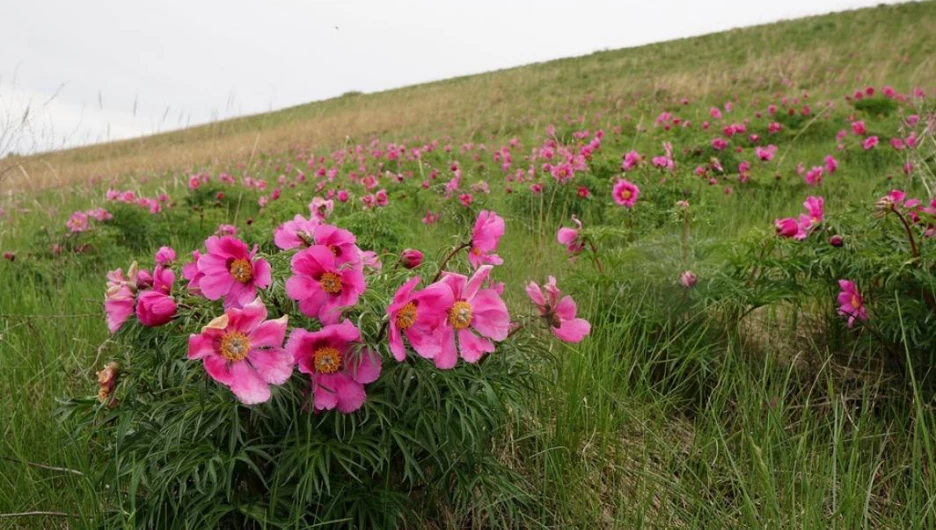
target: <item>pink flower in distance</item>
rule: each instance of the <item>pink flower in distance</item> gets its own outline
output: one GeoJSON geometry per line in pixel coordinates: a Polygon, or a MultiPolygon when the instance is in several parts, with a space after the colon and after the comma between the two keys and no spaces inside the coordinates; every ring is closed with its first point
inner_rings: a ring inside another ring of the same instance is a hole
{"type": "MultiPolygon", "coordinates": [[[[334,210],[334,201],[317,196],[312,199],[309,206],[311,216],[310,221],[324,223],[334,210]]],[[[340,202],[345,202],[347,199],[347,192],[344,191],[345,199],[340,202]]],[[[339,201],[341,194],[339,191],[339,201]]]]}
{"type": "Polygon", "coordinates": [[[198,271],[203,274],[198,283],[202,295],[211,300],[224,299],[224,306],[240,308],[256,298],[257,288],[267,288],[271,282],[271,266],[264,258],[256,258],[257,245],[250,252],[244,242],[232,236],[211,236],[205,242],[207,253],[199,257],[197,263],[198,271]]]}
{"type": "Polygon", "coordinates": [[[698,281],[698,277],[694,272],[690,271],[684,271],[680,276],[680,284],[684,287],[688,289],[692,288],[696,285],[698,281]]]}
{"type": "Polygon", "coordinates": [[[824,170],[823,166],[816,166],[811,169],[805,173],[804,180],[811,186],[818,186],[822,181],[824,170]]]}
{"type": "MultiPolygon", "coordinates": [[[[501,341],[508,337],[510,318],[505,304],[495,289],[481,287],[487,280],[492,269],[491,265],[482,265],[470,279],[460,274],[446,273],[440,282],[451,290],[452,306],[446,307],[441,303],[430,306],[426,309],[446,319],[438,330],[441,349],[439,353],[434,359],[436,366],[441,369],[454,368],[459,354],[468,363],[477,362],[483,355],[494,351],[493,341],[501,341]]],[[[444,300],[449,300],[447,295],[444,300]]]]}
{"type": "Polygon", "coordinates": [[[192,251],[193,261],[184,265],[182,268],[182,277],[188,281],[187,288],[194,294],[200,294],[201,292],[199,285],[201,279],[204,275],[198,268],[197,263],[201,256],[201,253],[197,250],[192,251]]]}
{"type": "Polygon", "coordinates": [[[314,410],[318,411],[335,409],[346,414],[358,410],[366,400],[365,384],[371,383],[379,377],[381,369],[380,357],[360,345],[360,332],[350,321],[345,320],[338,324],[325,325],[320,331],[312,332],[299,328],[293,330],[286,344],[286,350],[291,356],[293,362],[298,365],[299,371],[310,376],[314,410]]]}
{"type": "Polygon", "coordinates": [[[77,233],[86,231],[90,229],[89,216],[83,212],[77,211],[74,212],[66,223],[66,227],[73,233],[77,233]]]}
{"type": "Polygon", "coordinates": [[[755,153],[758,158],[762,161],[766,162],[772,160],[777,150],[777,146],[770,144],[766,148],[758,147],[755,148],[755,153]]]}
{"type": "Polygon", "coordinates": [[[869,150],[873,148],[878,145],[879,141],[878,136],[869,136],[862,142],[862,146],[864,150],[869,150]]]}
{"type": "Polygon", "coordinates": [[[326,245],[314,245],[294,255],[291,262],[292,276],[287,279],[285,286],[287,295],[298,302],[300,309],[305,316],[317,318],[324,324],[336,324],[340,318],[342,308],[354,305],[366,288],[362,267],[347,263],[341,264],[336,256],[326,245]]]}
{"type": "Polygon", "coordinates": [[[538,309],[541,315],[546,321],[550,329],[556,337],[563,341],[573,343],[579,342],[590,333],[590,324],[584,319],[576,317],[577,308],[573,299],[568,295],[560,299],[561,293],[557,287],[555,278],[550,276],[542,291],[539,285],[531,281],[526,287],[526,292],[538,309]]]}
{"type": "Polygon", "coordinates": [[[424,358],[433,359],[440,353],[441,347],[438,330],[447,317],[445,309],[453,306],[454,302],[452,290],[445,283],[437,282],[420,291],[414,291],[420,280],[417,276],[411,279],[399,288],[387,310],[389,322],[389,343],[391,352],[398,361],[404,361],[406,353],[403,337],[407,338],[415,351],[424,358]]]}
{"type": "Polygon", "coordinates": [[[825,156],[825,166],[827,173],[831,175],[835,173],[838,167],[838,163],[836,159],[831,155],[825,156]]]}
{"type": "Polygon", "coordinates": [[[274,243],[279,249],[286,250],[299,247],[307,247],[314,244],[314,233],[316,228],[320,224],[316,217],[309,219],[297,214],[293,220],[285,222],[277,227],[274,231],[274,243]]]}
{"type": "Polygon", "coordinates": [[[502,265],[503,259],[494,253],[497,249],[499,242],[505,231],[505,220],[494,212],[485,210],[480,212],[476,220],[472,234],[471,246],[468,257],[470,263],[473,268],[477,268],[484,264],[502,265]]]}
{"type": "Polygon", "coordinates": [[[190,360],[201,359],[207,372],[212,379],[230,388],[237,398],[244,404],[255,404],[267,401],[271,397],[270,385],[283,385],[292,374],[293,359],[282,347],[288,321],[287,314],[275,320],[266,320],[267,310],[260,299],[256,298],[241,309],[231,307],[204,327],[200,334],[191,334],[189,338],[188,356],[190,360]]]}
{"type": "Polygon", "coordinates": [[[809,219],[813,225],[822,223],[824,216],[824,198],[820,196],[809,196],[803,204],[804,208],[807,210],[809,219]]]}
{"type": "Polygon", "coordinates": [[[166,265],[171,263],[175,261],[177,256],[175,251],[171,247],[165,246],[160,247],[155,256],[156,263],[160,265],[166,265]]]}
{"type": "Polygon", "coordinates": [[[852,131],[855,135],[864,136],[867,132],[865,125],[863,121],[855,121],[851,123],[851,127],[852,131]]]}
{"type": "Polygon", "coordinates": [[[620,206],[624,206],[626,208],[632,208],[637,200],[640,192],[638,187],[636,185],[625,179],[619,179],[613,188],[612,194],[615,202],[620,206]]]}
{"type": "Polygon", "coordinates": [[[578,227],[574,229],[572,228],[562,227],[558,230],[557,237],[557,241],[561,244],[566,246],[567,253],[571,256],[575,256],[581,253],[584,249],[584,242],[580,236],[580,231],[582,228],[582,222],[574,216],[572,216],[572,220],[578,227]]]}
{"type": "Polygon", "coordinates": [[[175,316],[177,307],[175,302],[171,295],[171,289],[175,279],[174,271],[158,264],[153,273],[153,287],[140,293],[137,298],[136,309],[136,316],[143,326],[154,327],[166,324],[175,316]]]}
{"type": "Polygon", "coordinates": [[[856,319],[866,321],[868,317],[862,298],[855,285],[852,281],[841,279],[838,282],[841,290],[838,295],[838,301],[839,305],[838,314],[848,317],[848,327],[852,327],[856,319]]]}

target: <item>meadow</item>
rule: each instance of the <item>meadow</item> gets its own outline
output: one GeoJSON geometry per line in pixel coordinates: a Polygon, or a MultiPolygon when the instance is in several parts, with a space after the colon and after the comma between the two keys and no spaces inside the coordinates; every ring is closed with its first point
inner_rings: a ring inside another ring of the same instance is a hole
{"type": "Polygon", "coordinates": [[[335,99],[156,136],[0,161],[0,500],[0,528],[933,528],[936,524],[936,376],[933,372],[936,333],[936,2],[922,2],[854,11],[585,56],[373,94],[350,93],[335,99]]]}

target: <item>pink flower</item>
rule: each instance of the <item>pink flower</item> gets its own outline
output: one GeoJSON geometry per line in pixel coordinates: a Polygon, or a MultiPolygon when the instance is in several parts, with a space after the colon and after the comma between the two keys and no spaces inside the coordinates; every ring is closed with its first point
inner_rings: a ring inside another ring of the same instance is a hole
{"type": "Polygon", "coordinates": [[[855,135],[864,136],[867,132],[865,125],[863,121],[855,121],[851,123],[851,127],[852,131],[855,135]]]}
{"type": "Polygon", "coordinates": [[[165,246],[160,247],[155,256],[156,263],[160,265],[166,265],[171,263],[176,260],[176,252],[171,247],[165,246]]]}
{"type": "Polygon", "coordinates": [[[809,196],[803,204],[804,208],[807,210],[809,219],[812,226],[823,222],[824,216],[824,198],[816,196],[809,196]]]}
{"type": "Polygon", "coordinates": [[[318,218],[313,216],[311,219],[307,219],[297,214],[293,220],[285,222],[277,227],[274,231],[274,243],[279,249],[286,250],[299,247],[307,247],[314,244],[314,233],[319,224],[318,218]]]}
{"type": "Polygon", "coordinates": [[[345,190],[339,190],[337,194],[337,198],[339,202],[344,203],[348,201],[349,199],[349,195],[347,191],[345,190]]]}
{"type": "Polygon", "coordinates": [[[203,274],[198,283],[202,295],[211,300],[224,299],[224,306],[239,308],[257,298],[257,288],[267,288],[271,282],[271,270],[269,262],[262,258],[255,258],[257,245],[250,252],[244,242],[232,236],[211,236],[205,242],[207,253],[198,257],[197,270],[203,274]]]}
{"type": "Polygon", "coordinates": [[[215,230],[215,235],[219,236],[232,235],[236,235],[237,231],[236,227],[232,225],[228,224],[222,224],[218,226],[216,232],[215,230]]]}
{"type": "Polygon", "coordinates": [[[821,184],[823,176],[824,170],[822,166],[815,166],[810,170],[806,172],[804,178],[807,183],[811,186],[816,186],[821,184]]]}
{"type": "Polygon", "coordinates": [[[825,156],[825,167],[828,174],[834,174],[838,167],[838,163],[836,159],[831,155],[825,156]]]}
{"type": "Polygon", "coordinates": [[[342,308],[354,305],[360,296],[366,289],[362,268],[349,263],[340,263],[329,247],[322,245],[314,245],[294,255],[291,262],[291,268],[294,275],[287,280],[285,285],[287,296],[298,301],[300,309],[306,316],[318,318],[323,324],[333,324],[338,322],[342,308]]]}
{"type": "MultiPolygon", "coordinates": [[[[334,210],[334,204],[332,200],[328,200],[317,196],[312,199],[309,205],[310,212],[311,214],[310,221],[324,223],[334,210]]],[[[339,191],[339,200],[344,203],[347,199],[347,192],[345,192],[345,199],[343,202],[340,198],[341,193],[339,191]]]]}
{"type": "Polygon", "coordinates": [[[715,150],[719,151],[724,150],[727,146],[727,142],[723,139],[719,137],[712,140],[712,146],[715,150]]]}
{"type": "Polygon", "coordinates": [[[406,249],[401,253],[400,262],[404,268],[411,269],[418,267],[422,263],[424,256],[421,251],[414,249],[406,249]]]}
{"type": "Polygon", "coordinates": [[[386,207],[388,204],[388,195],[386,190],[381,189],[375,193],[375,199],[377,206],[382,207],[386,207]]]}
{"type": "Polygon", "coordinates": [[[469,193],[464,193],[459,196],[459,201],[462,206],[468,207],[472,204],[473,200],[473,196],[469,193]]]}
{"type": "Polygon", "coordinates": [[[878,145],[879,141],[878,136],[869,136],[862,142],[862,146],[864,150],[869,150],[873,148],[878,145]]]}
{"type": "Polygon", "coordinates": [[[440,282],[451,289],[453,304],[447,308],[436,305],[430,306],[428,310],[447,319],[439,329],[441,348],[439,353],[434,359],[436,366],[441,369],[448,369],[455,366],[459,354],[466,362],[473,363],[478,361],[483,355],[494,351],[493,341],[502,341],[508,336],[510,319],[505,303],[493,288],[481,288],[482,283],[487,280],[492,269],[492,265],[482,265],[470,279],[460,274],[446,273],[440,282]]]}
{"type": "Polygon", "coordinates": [[[420,279],[416,277],[411,279],[398,289],[387,311],[389,322],[389,342],[391,352],[398,361],[403,361],[407,355],[403,339],[404,334],[416,352],[424,358],[433,359],[441,352],[441,345],[437,332],[447,317],[445,309],[453,306],[454,302],[452,291],[445,283],[438,282],[429,286],[421,291],[413,292],[420,279]]]}
{"type": "Polygon", "coordinates": [[[627,208],[632,208],[638,198],[640,192],[638,187],[636,185],[625,179],[619,179],[613,188],[612,194],[615,201],[619,206],[623,206],[627,208]]]}
{"type": "Polygon", "coordinates": [[[584,249],[584,241],[579,237],[582,226],[581,221],[574,216],[572,216],[573,222],[577,225],[577,229],[563,227],[558,230],[557,237],[557,241],[561,244],[566,246],[567,252],[571,257],[580,254],[584,249]]]}
{"type": "Polygon", "coordinates": [[[891,138],[890,142],[892,146],[894,149],[899,151],[905,149],[906,145],[902,138],[891,138]]]}
{"type": "Polygon", "coordinates": [[[774,134],[782,130],[782,126],[780,123],[776,122],[771,122],[768,126],[768,131],[770,134],[774,134]]]}
{"type": "Polygon", "coordinates": [[[88,215],[83,212],[75,211],[66,223],[66,227],[73,233],[77,233],[87,231],[90,227],[88,219],[88,215]]]}
{"type": "Polygon", "coordinates": [[[427,225],[427,226],[435,223],[441,218],[441,214],[436,214],[428,210],[426,214],[422,220],[423,224],[427,225]]]}
{"type": "Polygon", "coordinates": [[[133,262],[128,270],[127,277],[124,277],[122,270],[118,268],[107,273],[107,282],[104,302],[107,326],[111,333],[115,333],[133,313],[137,289],[138,271],[137,263],[133,262]]]}
{"type": "Polygon", "coordinates": [[[838,301],[839,305],[838,314],[848,317],[848,327],[852,327],[856,319],[866,321],[868,317],[862,298],[855,285],[852,281],[841,279],[838,282],[841,289],[838,295],[838,301]]]}
{"type": "Polygon", "coordinates": [[[350,321],[345,320],[338,324],[325,325],[320,331],[312,332],[299,328],[293,330],[286,344],[286,350],[298,366],[300,372],[310,375],[314,410],[318,411],[335,409],[346,414],[358,410],[366,400],[364,385],[374,382],[380,375],[381,368],[380,357],[369,350],[360,346],[360,332],[350,321]]]}
{"type": "Polygon", "coordinates": [[[640,164],[641,158],[638,152],[633,150],[625,154],[623,159],[622,168],[625,172],[640,164]]]}
{"type": "Polygon", "coordinates": [[[497,249],[499,242],[505,231],[505,220],[494,212],[485,210],[480,212],[476,220],[472,234],[471,246],[468,257],[470,263],[473,268],[477,268],[484,264],[502,265],[503,259],[494,253],[497,249]]]}
{"type": "Polygon", "coordinates": [[[758,158],[762,161],[768,161],[772,160],[778,148],[774,145],[768,145],[766,148],[758,147],[755,148],[755,153],[758,158]]]}
{"type": "Polygon", "coordinates": [[[282,347],[288,320],[287,314],[275,320],[266,320],[267,310],[260,299],[256,298],[241,309],[228,307],[223,315],[213,320],[205,326],[200,334],[191,334],[189,338],[188,360],[202,359],[206,371],[212,379],[230,388],[237,398],[244,404],[255,404],[267,401],[271,396],[270,385],[283,385],[292,374],[293,359],[282,347]]]}
{"type": "Polygon", "coordinates": [[[697,284],[698,280],[697,276],[694,272],[690,271],[684,271],[680,276],[680,284],[684,287],[688,289],[693,287],[697,284]]]}
{"type": "Polygon", "coordinates": [[[797,220],[793,218],[785,218],[781,219],[774,220],[777,235],[786,238],[793,238],[799,231],[799,225],[797,220]]]}
{"type": "Polygon", "coordinates": [[[202,254],[197,250],[192,251],[193,261],[187,264],[182,267],[182,275],[184,279],[188,280],[187,288],[194,294],[200,294],[201,292],[199,285],[201,278],[205,275],[198,270],[197,263],[202,254]]]}
{"type": "Polygon", "coordinates": [[[356,244],[356,238],[350,231],[326,224],[320,224],[315,229],[313,235],[313,244],[318,245],[323,245],[329,249],[335,258],[336,265],[349,265],[361,271],[363,265],[361,249],[356,244]]]}
{"type": "Polygon", "coordinates": [[[378,271],[382,269],[382,263],[379,258],[376,252],[372,251],[362,251],[360,257],[361,255],[361,262],[362,266],[375,271],[378,271]]]}
{"type": "Polygon", "coordinates": [[[174,317],[177,309],[175,301],[170,295],[172,286],[175,280],[175,275],[173,271],[158,264],[153,273],[153,287],[139,294],[137,298],[136,309],[136,315],[138,319],[144,326],[157,327],[166,324],[174,317]]]}
{"type": "Polygon", "coordinates": [[[564,342],[577,343],[590,333],[590,323],[581,318],[576,318],[577,309],[574,300],[568,295],[559,299],[561,293],[556,286],[556,279],[551,275],[541,291],[539,284],[531,281],[526,287],[527,294],[539,310],[540,314],[546,321],[553,334],[564,342]],[[545,297],[542,291],[545,290],[545,297]]]}

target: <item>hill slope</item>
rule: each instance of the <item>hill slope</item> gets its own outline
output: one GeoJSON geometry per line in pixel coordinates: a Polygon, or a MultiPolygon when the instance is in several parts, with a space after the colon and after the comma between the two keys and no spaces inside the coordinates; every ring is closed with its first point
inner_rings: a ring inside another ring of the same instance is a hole
{"type": "Polygon", "coordinates": [[[715,100],[756,89],[763,94],[794,86],[799,90],[820,92],[857,82],[873,84],[894,83],[929,86],[936,82],[936,2],[924,2],[852,11],[735,30],[698,37],[559,60],[366,95],[353,94],[263,114],[234,119],[163,134],[26,157],[0,160],[1,191],[61,185],[91,177],[160,171],[225,162],[248,161],[252,154],[281,151],[299,145],[304,147],[333,145],[349,137],[357,140],[379,134],[390,140],[414,134],[459,135],[502,130],[523,123],[545,123],[571,112],[601,112],[610,117],[627,113],[637,116],[676,104],[681,97],[715,100]]]}

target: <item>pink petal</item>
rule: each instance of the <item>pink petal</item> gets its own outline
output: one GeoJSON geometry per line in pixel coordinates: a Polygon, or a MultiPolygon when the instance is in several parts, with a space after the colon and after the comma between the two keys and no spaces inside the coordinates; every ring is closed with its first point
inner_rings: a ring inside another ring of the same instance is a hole
{"type": "Polygon", "coordinates": [[[253,283],[260,288],[265,288],[269,286],[271,282],[271,267],[268,261],[262,258],[258,258],[253,264],[253,283]]]}
{"type": "Polygon", "coordinates": [[[555,313],[563,320],[570,320],[576,317],[577,308],[573,299],[567,295],[561,299],[555,308],[555,313]]]}
{"type": "Polygon", "coordinates": [[[252,346],[258,348],[268,347],[279,348],[282,346],[288,321],[288,316],[284,316],[278,319],[265,321],[258,325],[249,335],[249,341],[252,346]]]}
{"type": "Polygon", "coordinates": [[[458,338],[462,358],[469,363],[475,363],[486,353],[493,352],[495,348],[492,342],[485,338],[480,337],[476,335],[468,329],[463,329],[458,332],[458,338]]]}
{"type": "Polygon", "coordinates": [[[590,325],[586,320],[579,318],[569,320],[562,320],[559,328],[551,327],[554,334],[561,340],[572,343],[580,342],[584,337],[590,333],[590,325]]]}
{"type": "Polygon", "coordinates": [[[474,297],[472,304],[474,312],[471,327],[483,335],[497,341],[504,340],[509,332],[510,318],[505,303],[492,289],[483,289],[474,297]]]}
{"type": "Polygon", "coordinates": [[[204,368],[211,378],[218,382],[228,386],[233,382],[233,376],[228,361],[219,355],[212,354],[205,356],[203,360],[204,368]]]}
{"type": "Polygon", "coordinates": [[[191,360],[205,358],[206,356],[216,354],[214,339],[207,334],[204,333],[200,334],[190,334],[187,358],[191,360]]]}
{"type": "Polygon", "coordinates": [[[379,376],[381,372],[381,361],[379,356],[367,349],[363,349],[360,354],[351,358],[348,364],[347,369],[354,381],[361,384],[368,384],[374,382],[379,376]]]}
{"type": "Polygon", "coordinates": [[[455,332],[451,327],[443,326],[440,330],[440,336],[439,336],[441,348],[440,352],[433,359],[437,368],[442,369],[450,369],[454,367],[457,362],[458,355],[455,343],[455,332]]]}
{"type": "Polygon", "coordinates": [[[235,394],[242,403],[250,405],[266,402],[270,397],[271,393],[268,385],[259,375],[249,363],[241,361],[242,362],[233,363],[231,367],[232,380],[230,386],[231,391],[235,394]]]}
{"type": "Polygon", "coordinates": [[[269,384],[281,385],[287,381],[292,373],[293,361],[291,356],[282,348],[277,347],[266,349],[252,349],[247,359],[256,371],[259,377],[269,384]]]}
{"type": "Polygon", "coordinates": [[[525,288],[526,292],[535,305],[536,305],[541,309],[543,309],[546,303],[545,299],[539,286],[539,285],[531,281],[525,288]]]}

